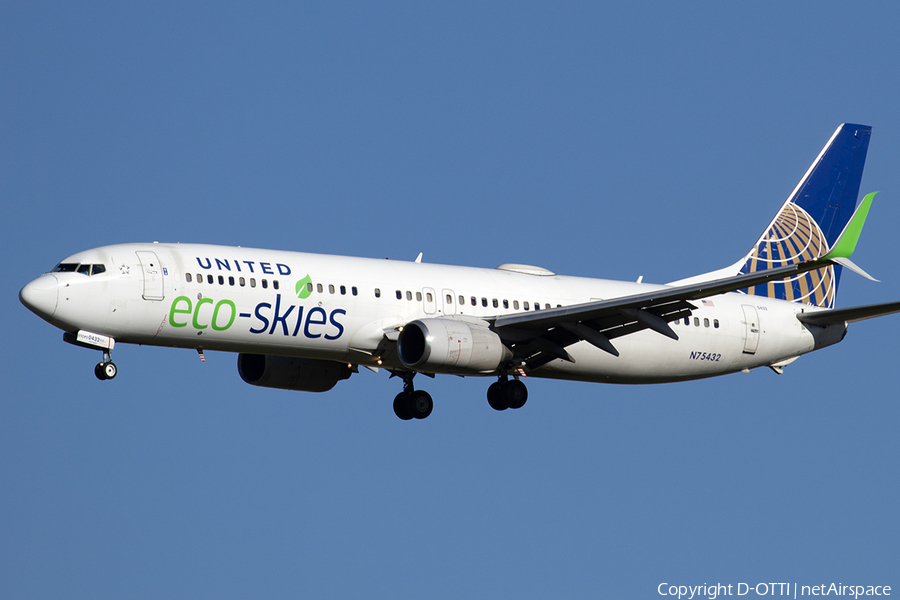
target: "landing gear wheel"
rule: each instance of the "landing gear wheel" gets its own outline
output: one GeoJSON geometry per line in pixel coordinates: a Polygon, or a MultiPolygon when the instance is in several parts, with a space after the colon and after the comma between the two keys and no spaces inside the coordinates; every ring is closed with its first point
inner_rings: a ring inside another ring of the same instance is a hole
{"type": "Polygon", "coordinates": [[[420,390],[412,392],[410,396],[408,405],[410,413],[417,419],[423,419],[428,417],[431,413],[433,409],[433,401],[431,397],[427,392],[420,390]]]}
{"type": "Polygon", "coordinates": [[[117,374],[117,368],[115,364],[111,362],[106,362],[103,368],[103,371],[106,379],[113,379],[117,374]]]}
{"type": "Polygon", "coordinates": [[[393,407],[396,416],[402,420],[410,420],[413,418],[413,414],[410,408],[409,393],[401,392],[394,398],[393,407]]]}
{"type": "Polygon", "coordinates": [[[498,381],[490,385],[487,392],[487,398],[490,406],[497,411],[503,411],[510,407],[504,393],[504,386],[498,381]]]}
{"type": "Polygon", "coordinates": [[[115,364],[111,362],[101,362],[95,366],[94,372],[96,377],[101,380],[106,380],[113,379],[117,373],[117,368],[115,364]]]}
{"type": "Polygon", "coordinates": [[[502,395],[511,409],[519,409],[526,403],[528,394],[526,385],[518,380],[510,380],[502,388],[502,395]]]}

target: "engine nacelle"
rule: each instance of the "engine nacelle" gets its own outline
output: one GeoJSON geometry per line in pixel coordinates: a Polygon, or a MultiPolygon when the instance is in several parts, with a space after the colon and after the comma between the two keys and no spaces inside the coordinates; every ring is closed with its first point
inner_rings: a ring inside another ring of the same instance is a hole
{"type": "Polygon", "coordinates": [[[241,379],[250,385],[299,391],[322,392],[332,389],[338,381],[349,378],[352,372],[347,364],[334,361],[250,354],[238,354],[238,369],[241,379]]]}
{"type": "Polygon", "coordinates": [[[405,366],[419,371],[457,374],[494,372],[502,362],[512,357],[510,350],[504,346],[498,335],[487,327],[447,318],[432,318],[413,321],[405,325],[398,339],[398,353],[401,363],[405,366]]]}

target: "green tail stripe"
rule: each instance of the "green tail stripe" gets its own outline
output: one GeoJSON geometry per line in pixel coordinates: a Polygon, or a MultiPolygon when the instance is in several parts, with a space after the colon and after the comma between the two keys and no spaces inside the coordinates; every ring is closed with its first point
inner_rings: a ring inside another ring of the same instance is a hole
{"type": "Polygon", "coordinates": [[[841,258],[849,258],[854,252],[868,214],[873,198],[879,192],[873,192],[866,195],[856,210],[845,228],[832,248],[822,259],[841,258]]]}

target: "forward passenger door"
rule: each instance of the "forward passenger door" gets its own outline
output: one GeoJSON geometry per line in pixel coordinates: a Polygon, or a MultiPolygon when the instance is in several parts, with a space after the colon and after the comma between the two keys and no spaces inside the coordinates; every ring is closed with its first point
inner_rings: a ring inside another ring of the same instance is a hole
{"type": "Polygon", "coordinates": [[[143,299],[151,301],[160,301],[164,299],[164,272],[156,253],[152,251],[136,251],[136,254],[141,264],[143,279],[143,299]]]}

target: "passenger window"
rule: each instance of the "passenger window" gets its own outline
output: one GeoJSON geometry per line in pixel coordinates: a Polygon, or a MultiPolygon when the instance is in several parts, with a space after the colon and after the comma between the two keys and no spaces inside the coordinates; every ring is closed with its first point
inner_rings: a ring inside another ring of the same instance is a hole
{"type": "Polygon", "coordinates": [[[224,281],[224,276],[220,275],[218,277],[218,282],[220,285],[224,285],[225,279],[224,281]]]}
{"type": "Polygon", "coordinates": [[[214,277],[210,274],[208,275],[207,276],[207,281],[209,284],[213,284],[214,282],[214,277]]]}
{"type": "Polygon", "coordinates": [[[273,288],[276,290],[280,289],[279,288],[279,280],[273,280],[273,288]]]}
{"type": "Polygon", "coordinates": [[[233,276],[229,276],[228,279],[229,284],[230,286],[234,286],[235,284],[235,280],[233,276]]]}
{"type": "Polygon", "coordinates": [[[199,283],[203,283],[204,279],[202,274],[197,274],[196,277],[196,281],[199,283]]]}
{"type": "Polygon", "coordinates": [[[433,302],[433,297],[432,293],[428,292],[426,295],[426,299],[428,303],[433,302]]]}
{"type": "Polygon", "coordinates": [[[339,289],[340,289],[340,294],[342,295],[346,295],[346,286],[342,285],[341,285],[339,289]]]}
{"type": "Polygon", "coordinates": [[[78,266],[77,272],[82,274],[89,275],[90,275],[91,265],[89,264],[83,264],[78,266]]]}
{"type": "Polygon", "coordinates": [[[519,310],[519,302],[518,300],[514,300],[513,303],[513,307],[515,310],[519,310]]]}
{"type": "Polygon", "coordinates": [[[354,286],[351,288],[351,292],[353,296],[357,296],[358,295],[358,291],[356,286],[354,286]]]}
{"type": "Polygon", "coordinates": [[[487,307],[488,305],[487,298],[483,297],[482,296],[481,302],[482,300],[482,305],[483,307],[487,307]]]}
{"type": "Polygon", "coordinates": [[[93,265],[92,266],[92,270],[91,275],[97,275],[106,272],[105,265],[99,264],[95,264],[93,265]]]}
{"type": "Polygon", "coordinates": [[[255,288],[256,286],[256,282],[255,278],[250,278],[250,286],[251,288],[255,288]]]}
{"type": "Polygon", "coordinates": [[[504,309],[508,309],[509,307],[509,301],[505,299],[502,301],[504,309]]]}
{"type": "Polygon", "coordinates": [[[374,293],[376,298],[380,298],[381,295],[380,288],[375,288],[374,293]]]}
{"type": "Polygon", "coordinates": [[[446,302],[448,305],[452,305],[453,301],[452,295],[448,294],[446,296],[446,302]]]}
{"type": "Polygon", "coordinates": [[[319,293],[323,293],[324,289],[322,284],[320,283],[316,285],[317,292],[319,293]]]}
{"type": "Polygon", "coordinates": [[[551,309],[551,305],[548,303],[546,303],[545,306],[546,309],[551,309]]]}
{"type": "Polygon", "coordinates": [[[718,319],[714,319],[713,322],[714,329],[715,328],[719,328],[719,323],[718,319]]]}
{"type": "Polygon", "coordinates": [[[402,293],[400,290],[396,290],[396,297],[398,300],[402,300],[402,293]]]}
{"type": "Polygon", "coordinates": [[[476,297],[472,296],[470,300],[472,306],[477,306],[477,301],[476,297]]]}
{"type": "Polygon", "coordinates": [[[496,298],[492,300],[492,305],[494,308],[498,308],[499,306],[498,300],[496,298]]]}
{"type": "Polygon", "coordinates": [[[528,301],[524,301],[523,306],[524,310],[528,311],[530,306],[528,301]]]}
{"type": "Polygon", "coordinates": [[[185,278],[186,282],[191,283],[192,281],[192,276],[190,273],[186,273],[185,278]]]}
{"type": "Polygon", "coordinates": [[[335,292],[335,287],[333,284],[329,284],[328,287],[329,292],[330,294],[334,294],[335,292]]]}
{"type": "Polygon", "coordinates": [[[694,317],[694,326],[699,327],[700,325],[700,321],[698,317],[694,317]]]}
{"type": "Polygon", "coordinates": [[[540,304],[537,302],[535,302],[534,306],[534,310],[540,310],[540,304]]]}
{"type": "Polygon", "coordinates": [[[244,277],[239,277],[239,284],[241,287],[245,287],[246,283],[246,281],[244,277]]]}
{"type": "Polygon", "coordinates": [[[416,294],[416,299],[417,301],[421,301],[422,300],[422,296],[421,292],[417,291],[416,294]]]}
{"type": "Polygon", "coordinates": [[[464,296],[460,295],[459,298],[459,303],[460,305],[464,305],[465,303],[464,296]]]}
{"type": "Polygon", "coordinates": [[[262,279],[261,282],[262,288],[267,289],[268,287],[268,283],[267,279],[262,279]]]}
{"type": "Polygon", "coordinates": [[[310,281],[306,284],[306,288],[308,293],[312,293],[313,289],[313,285],[310,281]]]}
{"type": "Polygon", "coordinates": [[[704,318],[704,327],[708,328],[710,326],[710,322],[708,318],[704,318]]]}
{"type": "Polygon", "coordinates": [[[690,325],[690,321],[689,317],[684,317],[684,324],[686,325],[690,325]]]}
{"type": "Polygon", "coordinates": [[[412,300],[412,294],[410,291],[406,291],[406,298],[409,302],[410,301],[412,300]]]}

